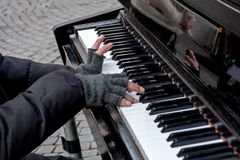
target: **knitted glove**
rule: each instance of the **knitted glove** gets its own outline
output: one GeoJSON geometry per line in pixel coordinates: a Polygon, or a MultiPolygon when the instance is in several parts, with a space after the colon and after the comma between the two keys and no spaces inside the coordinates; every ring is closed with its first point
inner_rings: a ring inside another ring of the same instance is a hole
{"type": "Polygon", "coordinates": [[[81,64],[80,66],[75,69],[75,73],[80,73],[85,75],[96,74],[100,74],[102,72],[102,68],[104,57],[104,56],[99,55],[94,52],[97,51],[93,49],[89,49],[88,52],[87,63],[85,64],[81,64]]]}
{"type": "Polygon", "coordinates": [[[84,90],[85,98],[87,106],[91,107],[94,106],[102,106],[107,104],[112,105],[119,105],[122,98],[125,94],[127,87],[128,83],[128,79],[125,74],[107,74],[89,75],[85,75],[78,73],[74,75],[82,82],[84,90]]]}

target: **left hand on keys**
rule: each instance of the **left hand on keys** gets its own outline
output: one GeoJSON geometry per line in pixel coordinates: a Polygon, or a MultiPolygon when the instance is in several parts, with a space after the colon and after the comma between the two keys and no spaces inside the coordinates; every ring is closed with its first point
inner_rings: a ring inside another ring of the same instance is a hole
{"type": "Polygon", "coordinates": [[[102,71],[102,67],[104,58],[103,54],[110,50],[112,46],[112,43],[107,44],[100,47],[101,43],[103,42],[105,37],[102,34],[95,42],[94,44],[88,51],[87,63],[86,64],[82,64],[78,67],[76,68],[75,72],[77,73],[86,74],[84,75],[93,74],[100,74],[102,71]]]}

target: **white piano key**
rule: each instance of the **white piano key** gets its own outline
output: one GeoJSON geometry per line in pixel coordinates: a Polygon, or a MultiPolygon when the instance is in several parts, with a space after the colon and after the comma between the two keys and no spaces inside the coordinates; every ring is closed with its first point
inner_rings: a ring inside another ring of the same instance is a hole
{"type": "Polygon", "coordinates": [[[94,43],[97,39],[98,35],[97,36],[96,31],[93,30],[95,29],[89,29],[85,30],[81,30],[77,31],[79,39],[82,43],[85,49],[88,50],[86,49],[91,48],[94,43]]]}
{"type": "Polygon", "coordinates": [[[110,54],[111,54],[111,51],[109,51],[104,54],[105,58],[105,60],[112,60],[111,56],[112,57],[110,54]]]}

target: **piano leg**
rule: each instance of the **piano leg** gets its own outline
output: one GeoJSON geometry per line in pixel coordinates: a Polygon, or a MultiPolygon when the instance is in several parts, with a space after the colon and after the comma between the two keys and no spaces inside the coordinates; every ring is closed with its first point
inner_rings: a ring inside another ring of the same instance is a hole
{"type": "Polygon", "coordinates": [[[61,136],[61,137],[63,148],[66,152],[68,152],[70,157],[78,158],[82,158],[80,142],[78,136],[76,125],[74,118],[73,118],[70,120],[62,127],[64,136],[65,137],[61,136]]]}

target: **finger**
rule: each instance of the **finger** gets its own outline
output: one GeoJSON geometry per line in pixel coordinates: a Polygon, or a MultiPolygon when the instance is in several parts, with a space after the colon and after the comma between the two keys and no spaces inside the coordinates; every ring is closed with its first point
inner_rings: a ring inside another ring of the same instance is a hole
{"type": "Polygon", "coordinates": [[[197,61],[194,53],[192,51],[192,58],[193,58],[196,63],[197,61]]]}
{"type": "Polygon", "coordinates": [[[185,55],[185,58],[188,63],[190,66],[194,66],[195,65],[195,61],[190,57],[191,56],[185,55]]]}
{"type": "Polygon", "coordinates": [[[137,84],[132,82],[128,82],[128,91],[134,91],[138,93],[144,93],[145,89],[137,84]]]}
{"type": "Polygon", "coordinates": [[[98,50],[101,44],[104,40],[105,39],[104,35],[100,35],[99,37],[95,42],[91,48],[97,50],[98,50]]]}
{"type": "Polygon", "coordinates": [[[186,52],[188,56],[194,60],[196,60],[196,58],[192,50],[187,50],[187,52],[186,52]]]}
{"type": "Polygon", "coordinates": [[[124,97],[125,99],[132,103],[134,103],[138,102],[136,99],[127,93],[124,95],[124,97]]]}
{"type": "Polygon", "coordinates": [[[110,92],[109,92],[105,94],[104,98],[104,102],[107,104],[115,105],[116,106],[120,104],[122,99],[122,96],[120,96],[110,92]]]}
{"type": "Polygon", "coordinates": [[[109,43],[99,48],[96,52],[96,54],[102,55],[111,49],[113,44],[111,43],[109,43]]]}
{"type": "Polygon", "coordinates": [[[187,60],[189,66],[193,68],[198,71],[199,70],[198,63],[199,62],[197,62],[191,58],[189,56],[185,55],[185,59],[187,60]]]}
{"type": "Polygon", "coordinates": [[[131,102],[124,98],[122,98],[120,103],[120,107],[129,107],[133,104],[131,102]]]}

